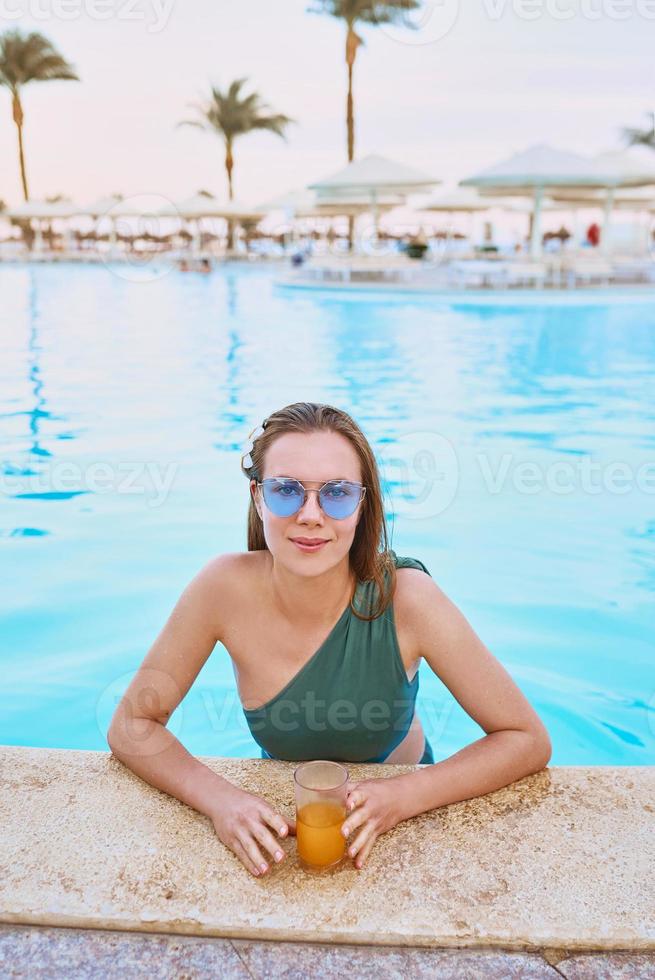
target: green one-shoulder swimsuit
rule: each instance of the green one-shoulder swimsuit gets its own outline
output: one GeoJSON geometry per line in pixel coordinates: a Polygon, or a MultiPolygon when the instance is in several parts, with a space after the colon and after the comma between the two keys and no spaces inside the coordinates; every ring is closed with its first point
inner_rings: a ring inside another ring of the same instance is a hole
{"type": "MultiPolygon", "coordinates": [[[[392,602],[384,613],[371,621],[361,620],[347,607],[322,645],[281,691],[262,706],[243,711],[251,733],[261,748],[261,757],[301,761],[313,759],[359,762],[383,762],[405,737],[413,719],[419,683],[418,671],[410,683],[407,676],[398,645],[392,602]]],[[[359,581],[353,601],[357,609],[369,616],[374,608],[375,583],[359,581]]],[[[398,556],[391,551],[396,568],[413,567],[431,574],[419,559],[398,556]]],[[[426,738],[421,764],[434,762],[431,746],[426,738]]]]}

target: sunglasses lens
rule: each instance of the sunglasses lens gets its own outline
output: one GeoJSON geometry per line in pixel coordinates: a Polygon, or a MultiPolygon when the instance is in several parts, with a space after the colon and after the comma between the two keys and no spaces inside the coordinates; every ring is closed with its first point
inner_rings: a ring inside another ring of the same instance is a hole
{"type": "Polygon", "coordinates": [[[294,481],[286,481],[271,479],[263,481],[264,500],[273,514],[281,517],[290,516],[299,510],[303,503],[304,493],[302,486],[294,481]]]}
{"type": "MultiPolygon", "coordinates": [[[[265,503],[273,514],[280,517],[292,516],[302,507],[305,495],[303,485],[296,481],[271,478],[263,481],[263,491],[265,503]]],[[[353,515],[361,497],[361,488],[359,484],[342,481],[334,481],[326,484],[321,490],[319,496],[319,503],[325,514],[334,519],[343,519],[353,515]]]]}
{"type": "Polygon", "coordinates": [[[328,483],[319,494],[321,507],[327,515],[335,519],[343,519],[351,515],[355,511],[361,495],[361,489],[359,485],[354,483],[336,481],[332,483],[328,483]]]}

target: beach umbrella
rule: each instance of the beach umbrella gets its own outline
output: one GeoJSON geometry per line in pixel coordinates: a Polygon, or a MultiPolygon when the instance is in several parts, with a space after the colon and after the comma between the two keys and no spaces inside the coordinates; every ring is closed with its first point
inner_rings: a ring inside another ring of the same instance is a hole
{"type": "Polygon", "coordinates": [[[609,228],[611,212],[616,209],[626,210],[647,211],[653,210],[655,198],[655,161],[651,161],[652,154],[638,151],[614,151],[600,154],[592,159],[603,174],[606,184],[604,192],[584,189],[561,188],[553,192],[553,197],[564,206],[577,207],[597,207],[603,209],[603,237],[601,245],[605,250],[609,246],[609,228]]]}
{"type": "Polygon", "coordinates": [[[10,208],[2,212],[2,217],[31,222],[36,221],[34,244],[34,251],[41,252],[43,244],[43,230],[42,223],[60,219],[69,219],[82,213],[82,209],[72,201],[50,201],[30,200],[19,205],[14,208],[10,208]]]}
{"type": "Polygon", "coordinates": [[[216,217],[234,220],[261,220],[265,215],[264,211],[238,201],[229,201],[223,204],[216,199],[200,194],[175,203],[171,206],[175,213],[184,218],[216,217]]]}
{"type": "MultiPolygon", "coordinates": [[[[327,215],[351,215],[355,216],[371,211],[370,198],[365,195],[349,194],[335,195],[326,199],[318,198],[315,203],[312,213],[316,216],[327,215]]],[[[385,194],[377,196],[376,205],[378,213],[394,208],[404,203],[405,198],[400,195],[385,194]]]]}
{"type": "MultiPolygon", "coordinates": [[[[291,222],[295,219],[323,219],[337,217],[356,217],[371,210],[369,196],[361,193],[345,191],[320,200],[315,190],[301,189],[283,194],[260,205],[260,209],[268,212],[283,211],[287,222],[291,222]]],[[[386,194],[379,197],[377,202],[379,213],[385,212],[404,202],[404,196],[386,194]]],[[[293,241],[297,230],[292,228],[293,241]]]]}
{"type": "Polygon", "coordinates": [[[474,187],[458,187],[434,194],[426,201],[420,204],[420,210],[444,213],[472,213],[486,211],[497,205],[492,201],[483,198],[474,187]]]}
{"type": "Polygon", "coordinates": [[[285,212],[290,215],[295,215],[305,211],[312,211],[315,205],[316,196],[315,192],[305,189],[298,189],[300,190],[291,191],[269,200],[259,205],[259,209],[265,212],[277,211],[280,210],[285,212]]]}
{"type": "Polygon", "coordinates": [[[109,212],[115,213],[116,207],[120,205],[122,198],[116,195],[109,195],[84,206],[79,213],[94,218],[99,218],[105,215],[109,212]]]}
{"type": "Polygon", "coordinates": [[[349,203],[366,202],[367,210],[373,211],[375,227],[377,231],[379,208],[382,200],[389,195],[399,198],[396,203],[403,203],[408,195],[432,187],[440,181],[414,168],[378,155],[369,155],[308,186],[317,193],[317,204],[322,205],[338,200],[342,206],[349,203]]]}
{"type": "MultiPolygon", "coordinates": [[[[473,238],[474,223],[473,214],[489,211],[493,207],[498,206],[498,202],[494,202],[484,199],[475,188],[471,187],[458,187],[443,190],[433,195],[425,202],[420,205],[421,210],[450,215],[457,214],[469,214],[468,238],[473,238]]],[[[450,230],[447,231],[446,241],[450,240],[450,230]]]]}
{"type": "Polygon", "coordinates": [[[81,213],[85,216],[97,220],[104,218],[108,219],[110,223],[109,239],[110,251],[112,255],[115,251],[118,239],[115,220],[116,216],[116,208],[119,207],[123,199],[118,195],[108,195],[86,205],[81,209],[81,213]]]}
{"type": "Polygon", "coordinates": [[[655,184],[655,163],[652,159],[652,151],[646,156],[645,151],[632,150],[610,151],[598,155],[593,159],[603,172],[607,172],[608,180],[604,206],[602,248],[606,251],[609,247],[609,229],[611,212],[615,204],[617,194],[621,188],[639,188],[655,184]]]}
{"type": "MultiPolygon", "coordinates": [[[[605,209],[608,192],[588,191],[569,191],[563,190],[553,192],[551,196],[554,202],[562,209],[569,207],[586,208],[596,208],[605,209]]],[[[655,189],[644,188],[640,189],[616,190],[613,196],[613,209],[618,210],[652,211],[655,207],[655,189]]]]}
{"type": "Polygon", "coordinates": [[[641,151],[635,149],[604,152],[597,155],[592,160],[606,176],[607,187],[622,188],[637,188],[655,184],[655,155],[650,151],[641,151]]]}
{"type": "Polygon", "coordinates": [[[545,193],[564,195],[571,192],[574,198],[581,191],[588,192],[596,190],[605,192],[605,212],[608,219],[617,187],[638,187],[655,181],[654,166],[648,168],[643,162],[637,163],[636,155],[625,153],[609,153],[589,158],[543,145],[537,145],[460,182],[461,186],[476,186],[484,194],[494,195],[510,193],[533,196],[533,216],[531,240],[531,253],[535,258],[540,254],[541,246],[540,219],[545,193]]]}
{"type": "MultiPolygon", "coordinates": [[[[497,206],[510,212],[523,213],[531,215],[533,210],[532,201],[520,198],[503,197],[497,199],[497,206]]],[[[549,211],[564,210],[564,205],[558,202],[553,196],[549,195],[542,199],[542,212],[549,211]]]]}
{"type": "Polygon", "coordinates": [[[643,212],[655,212],[655,190],[650,188],[631,192],[619,192],[615,195],[614,202],[614,207],[621,210],[631,210],[643,212]]]}
{"type": "Polygon", "coordinates": [[[69,201],[55,201],[51,202],[45,201],[31,200],[21,204],[14,208],[10,208],[3,212],[4,217],[27,220],[33,219],[46,221],[57,219],[66,219],[83,213],[83,208],[69,201]]]}
{"type": "Polygon", "coordinates": [[[532,224],[530,249],[532,257],[537,258],[541,252],[541,214],[546,193],[558,188],[581,189],[606,189],[610,171],[605,171],[596,162],[579,155],[540,144],[500,162],[460,182],[461,187],[472,186],[479,188],[482,194],[500,195],[515,194],[533,197],[532,224]]]}
{"type": "Polygon", "coordinates": [[[265,216],[265,212],[239,201],[230,201],[223,203],[216,199],[204,194],[197,194],[173,204],[170,209],[166,209],[161,212],[195,222],[195,232],[193,240],[193,250],[198,251],[200,244],[200,222],[202,218],[220,218],[237,224],[241,222],[260,222],[265,216]]]}

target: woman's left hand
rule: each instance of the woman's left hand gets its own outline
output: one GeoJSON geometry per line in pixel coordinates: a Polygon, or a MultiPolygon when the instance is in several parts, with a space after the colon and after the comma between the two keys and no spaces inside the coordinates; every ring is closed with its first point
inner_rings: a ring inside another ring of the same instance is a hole
{"type": "Polygon", "coordinates": [[[391,829],[405,818],[402,808],[402,794],[396,777],[387,777],[349,783],[346,804],[347,815],[342,827],[342,833],[348,838],[347,849],[357,868],[361,868],[366,860],[378,836],[391,829]]]}

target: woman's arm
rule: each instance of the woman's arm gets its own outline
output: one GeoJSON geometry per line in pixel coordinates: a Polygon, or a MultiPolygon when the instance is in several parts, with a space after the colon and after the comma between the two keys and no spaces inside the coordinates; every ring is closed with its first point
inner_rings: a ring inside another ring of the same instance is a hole
{"type": "Polygon", "coordinates": [[[283,860],[284,854],[270,829],[282,837],[295,829],[263,799],[238,788],[195,758],[166,727],[169,718],[185,696],[219,640],[239,581],[240,554],[227,554],[210,561],[186,587],[117,707],[108,730],[107,741],[115,757],[150,785],[171,795],[210,818],[219,837],[255,876],[269,870],[259,845],[268,850],[275,860],[283,860]]]}
{"type": "Polygon", "coordinates": [[[432,578],[419,570],[411,569],[411,587],[403,590],[403,601],[409,603],[408,618],[412,625],[419,653],[464,709],[487,734],[446,759],[397,778],[397,783],[403,790],[403,805],[409,817],[437,807],[486,794],[544,768],[551,758],[552,747],[548,732],[537,714],[504,667],[489,651],[458,608],[443,592],[432,578]]]}
{"type": "Polygon", "coordinates": [[[194,758],[165,726],[173,712],[184,698],[218,641],[216,611],[220,601],[215,584],[221,565],[229,565],[233,556],[227,555],[209,562],[185,588],[163,628],[148,652],[114,712],[107,734],[107,741],[114,755],[136,774],[153,786],[174,796],[181,801],[206,814],[218,794],[231,784],[194,758]]]}
{"type": "Polygon", "coordinates": [[[398,590],[396,602],[402,602],[403,621],[410,624],[414,648],[422,656],[464,709],[487,734],[444,760],[395,777],[353,783],[348,801],[352,813],[342,825],[346,837],[360,828],[349,844],[349,854],[357,855],[356,866],[361,867],[369,853],[376,837],[401,821],[438,807],[489,793],[544,768],[551,757],[552,749],[547,730],[530,704],[505,669],[482,642],[461,612],[428,575],[417,569],[405,569],[403,588],[398,590]]]}

